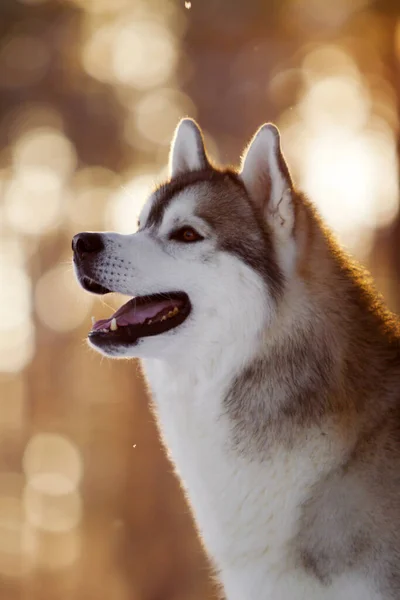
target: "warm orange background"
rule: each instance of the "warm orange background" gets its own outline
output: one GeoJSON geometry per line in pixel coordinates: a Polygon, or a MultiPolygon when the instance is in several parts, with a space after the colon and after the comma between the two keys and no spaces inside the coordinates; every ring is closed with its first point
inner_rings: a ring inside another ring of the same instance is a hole
{"type": "Polygon", "coordinates": [[[178,484],[165,457],[148,406],[137,363],[107,361],[88,349],[85,343],[91,315],[106,317],[122,298],[95,299],[81,290],[72,276],[70,243],[72,235],[83,230],[115,229],[126,234],[135,230],[137,214],[152,184],[165,177],[169,141],[179,118],[188,115],[199,119],[212,156],[223,162],[236,162],[244,145],[261,122],[275,120],[282,132],[283,146],[296,182],[311,196],[347,248],[368,264],[391,308],[399,310],[400,229],[397,167],[400,75],[400,5],[399,1],[342,0],[100,0],[0,0],[0,598],[39,600],[204,600],[212,597],[207,568],[178,484]]]}

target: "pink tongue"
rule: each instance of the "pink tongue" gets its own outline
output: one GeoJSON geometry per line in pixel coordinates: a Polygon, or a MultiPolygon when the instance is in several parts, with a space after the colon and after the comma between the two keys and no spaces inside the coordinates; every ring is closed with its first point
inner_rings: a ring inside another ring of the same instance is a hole
{"type": "Polygon", "coordinates": [[[150,302],[141,306],[136,306],[136,302],[134,298],[121,307],[108,319],[103,319],[95,322],[92,328],[92,331],[104,329],[110,329],[112,319],[115,318],[118,326],[124,326],[144,323],[145,320],[153,318],[164,309],[168,308],[173,309],[176,304],[173,304],[170,300],[150,302]]]}

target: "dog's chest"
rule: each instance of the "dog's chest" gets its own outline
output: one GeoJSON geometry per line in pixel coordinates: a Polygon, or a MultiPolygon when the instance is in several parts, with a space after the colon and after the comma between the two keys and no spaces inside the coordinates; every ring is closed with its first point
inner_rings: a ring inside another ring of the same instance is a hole
{"type": "Polygon", "coordinates": [[[297,523],[301,506],[317,476],[316,469],[306,449],[290,451],[280,448],[269,457],[262,460],[256,456],[247,456],[233,447],[233,425],[222,409],[226,387],[222,381],[219,385],[214,385],[188,377],[175,379],[161,368],[152,365],[146,369],[156,404],[161,430],[172,459],[186,489],[197,521],[207,546],[218,562],[244,563],[262,556],[265,563],[279,572],[290,562],[290,541],[296,533],[297,523]]]}
{"type": "Polygon", "coordinates": [[[207,549],[218,567],[228,600],[270,600],[335,600],[346,597],[356,600],[379,600],[363,580],[354,573],[326,588],[299,568],[295,544],[303,502],[308,498],[315,483],[330,467],[333,448],[316,436],[307,436],[301,445],[291,451],[278,447],[269,457],[245,456],[232,446],[232,423],[221,409],[226,388],[222,382],[218,385],[188,377],[174,377],[165,369],[155,363],[146,365],[146,371],[153,393],[161,429],[166,445],[189,498],[199,529],[207,549]]]}

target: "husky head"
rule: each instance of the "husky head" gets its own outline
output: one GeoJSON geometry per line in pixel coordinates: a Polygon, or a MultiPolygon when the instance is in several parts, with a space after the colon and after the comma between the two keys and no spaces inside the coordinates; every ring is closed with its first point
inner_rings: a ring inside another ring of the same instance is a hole
{"type": "Polygon", "coordinates": [[[110,356],[168,358],[175,360],[204,351],[209,354],[217,347],[231,348],[235,345],[253,347],[274,320],[284,284],[293,264],[294,193],[289,173],[281,152],[279,133],[275,126],[268,124],[259,129],[246,150],[239,171],[215,168],[208,159],[200,129],[192,119],[183,119],[178,126],[170,150],[170,178],[150,196],[141,213],[137,231],[129,235],[87,232],[76,235],[73,240],[74,264],[78,280],[87,291],[97,294],[117,292],[133,297],[110,318],[96,322],[89,334],[89,342],[93,347],[110,356]]]}

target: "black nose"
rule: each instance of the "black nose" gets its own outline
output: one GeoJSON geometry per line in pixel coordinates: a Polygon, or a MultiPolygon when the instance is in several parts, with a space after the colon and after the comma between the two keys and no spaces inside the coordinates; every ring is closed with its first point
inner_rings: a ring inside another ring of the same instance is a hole
{"type": "Polygon", "coordinates": [[[76,254],[81,258],[83,258],[85,254],[92,254],[97,253],[104,249],[104,245],[102,237],[100,233],[83,232],[85,233],[80,233],[74,236],[72,242],[72,251],[76,254]]]}

